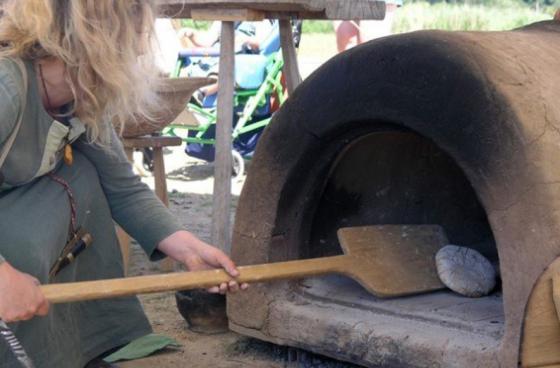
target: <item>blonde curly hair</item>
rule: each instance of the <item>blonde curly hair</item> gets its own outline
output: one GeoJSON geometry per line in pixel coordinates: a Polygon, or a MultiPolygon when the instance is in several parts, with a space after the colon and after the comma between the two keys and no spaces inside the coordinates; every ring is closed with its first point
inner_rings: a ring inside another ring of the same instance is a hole
{"type": "Polygon", "coordinates": [[[144,119],[154,120],[159,102],[154,90],[158,79],[152,49],[154,6],[150,0],[5,0],[0,2],[0,57],[5,56],[33,60],[49,57],[60,58],[66,64],[68,79],[74,98],[73,109],[70,113],[79,118],[87,127],[90,140],[102,142],[108,135],[107,122],[112,122],[123,129],[125,124],[144,119]]]}

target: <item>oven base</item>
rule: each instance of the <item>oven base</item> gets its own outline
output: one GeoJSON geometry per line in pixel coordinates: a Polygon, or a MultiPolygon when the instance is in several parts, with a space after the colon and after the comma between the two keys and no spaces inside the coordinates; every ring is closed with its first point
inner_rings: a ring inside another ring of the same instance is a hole
{"type": "Polygon", "coordinates": [[[495,294],[484,298],[472,299],[461,297],[446,291],[422,295],[385,300],[373,297],[352,280],[337,275],[303,280],[289,292],[274,288],[279,295],[269,305],[269,313],[264,326],[259,330],[248,328],[230,321],[230,328],[239,333],[278,344],[305,349],[320,354],[370,367],[431,367],[479,367],[490,368],[499,366],[497,356],[503,332],[504,320],[501,295],[495,294]]]}

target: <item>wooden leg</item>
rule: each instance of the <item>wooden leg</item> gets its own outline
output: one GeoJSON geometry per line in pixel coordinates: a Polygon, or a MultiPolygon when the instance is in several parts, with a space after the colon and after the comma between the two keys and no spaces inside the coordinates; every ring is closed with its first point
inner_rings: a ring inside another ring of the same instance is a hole
{"type": "MultiPolygon", "coordinates": [[[[123,259],[123,266],[125,277],[128,273],[129,264],[130,256],[130,236],[121,228],[117,225],[117,235],[119,242],[123,259]]],[[[133,148],[125,148],[126,155],[130,162],[134,161],[133,160],[133,148]]]]}
{"type": "MultiPolygon", "coordinates": [[[[167,186],[166,183],[166,177],[164,161],[163,156],[163,151],[162,147],[154,147],[153,149],[154,171],[153,171],[155,187],[155,192],[158,197],[163,203],[167,207],[169,206],[167,186]]],[[[171,258],[167,258],[160,262],[160,270],[166,272],[170,272],[174,270],[175,263],[171,258]]]]}
{"type": "Polygon", "coordinates": [[[286,77],[286,81],[289,94],[292,94],[296,87],[300,84],[302,80],[299,69],[295,47],[293,40],[292,26],[290,20],[279,20],[281,45],[284,62],[284,73],[286,77]]]}
{"type": "Polygon", "coordinates": [[[217,108],[216,147],[215,173],[214,178],[213,203],[212,240],[215,246],[228,253],[230,252],[230,243],[231,239],[230,228],[231,182],[232,158],[231,154],[232,146],[232,127],[234,83],[234,23],[230,21],[222,22],[221,38],[219,85],[217,108]]]}
{"type": "Polygon", "coordinates": [[[169,204],[168,199],[168,195],[166,181],[166,176],[163,155],[163,150],[160,146],[153,149],[154,172],[153,170],[155,185],[155,192],[159,199],[162,201],[164,205],[168,207],[169,204]]]}

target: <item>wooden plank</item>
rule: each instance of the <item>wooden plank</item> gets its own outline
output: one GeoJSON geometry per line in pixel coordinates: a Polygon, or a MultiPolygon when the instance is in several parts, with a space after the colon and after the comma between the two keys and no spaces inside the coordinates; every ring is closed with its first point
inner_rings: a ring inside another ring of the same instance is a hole
{"type": "MultiPolygon", "coordinates": [[[[238,267],[239,275],[236,279],[239,283],[250,282],[260,282],[307,277],[332,273],[344,274],[354,278],[369,291],[378,296],[394,296],[427,291],[424,279],[426,272],[409,267],[411,263],[419,264],[418,260],[428,253],[425,249],[433,249],[441,247],[446,241],[442,228],[438,226],[423,225],[413,226],[375,226],[343,230],[343,239],[347,235],[343,245],[345,255],[238,267]],[[400,290],[391,289],[394,285],[401,284],[401,275],[407,277],[422,276],[400,290]],[[400,249],[408,250],[405,255],[400,249]]],[[[222,269],[168,274],[72,283],[54,284],[42,286],[41,289],[48,300],[55,303],[106,298],[136,294],[209,287],[230,281],[231,277],[222,269]]],[[[435,262],[432,258],[426,268],[435,268],[435,262]]]]}
{"type": "MultiPolygon", "coordinates": [[[[174,146],[178,146],[182,145],[182,140],[178,137],[156,136],[143,136],[145,137],[130,138],[126,138],[122,139],[125,149],[144,148],[152,148],[174,146]]],[[[130,156],[128,160],[133,160],[130,156]]]]}
{"type": "MultiPolygon", "coordinates": [[[[560,324],[558,316],[558,312],[554,302],[553,283],[553,277],[558,278],[560,274],[560,257],[550,265],[537,282],[530,297],[526,310],[521,351],[521,359],[523,367],[544,367],[560,365],[560,324]]],[[[558,283],[555,287],[558,295],[558,283]]]]}
{"type": "Polygon", "coordinates": [[[222,21],[261,21],[266,18],[264,12],[251,9],[193,9],[191,12],[191,16],[193,20],[213,21],[213,20],[222,21]]]}
{"type": "Polygon", "coordinates": [[[153,170],[155,192],[158,197],[163,203],[168,208],[168,195],[166,181],[165,164],[164,166],[163,149],[160,147],[153,148],[154,172],[153,170]]]}
{"type": "Polygon", "coordinates": [[[231,190],[232,158],[232,140],[234,77],[234,22],[222,22],[221,39],[219,85],[217,108],[216,147],[215,173],[214,178],[213,201],[212,241],[214,245],[227,253],[230,252],[231,233],[230,224],[231,190]]]}
{"type": "Polygon", "coordinates": [[[366,19],[379,20],[385,17],[385,2],[374,0],[262,0],[167,0],[158,0],[159,11],[168,17],[181,18],[192,18],[192,10],[197,9],[209,9],[213,8],[232,9],[250,9],[264,12],[265,17],[271,19],[281,18],[288,19],[298,18],[305,19],[366,19]]]}
{"type": "Polygon", "coordinates": [[[298,65],[297,55],[293,39],[292,26],[290,20],[285,20],[283,19],[279,21],[280,31],[281,45],[284,62],[284,66],[283,68],[287,83],[288,93],[291,94],[301,82],[302,80],[298,65]]]}

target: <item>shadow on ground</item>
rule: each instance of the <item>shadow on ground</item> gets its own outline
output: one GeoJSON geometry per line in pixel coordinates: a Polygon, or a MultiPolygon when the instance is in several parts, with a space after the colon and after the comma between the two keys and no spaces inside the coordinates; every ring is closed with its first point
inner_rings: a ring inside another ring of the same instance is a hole
{"type": "Polygon", "coordinates": [[[188,165],[172,171],[167,173],[167,178],[173,180],[186,181],[191,181],[204,180],[212,177],[214,173],[214,167],[212,163],[201,162],[199,163],[191,163],[188,165]]]}
{"type": "Polygon", "coordinates": [[[339,361],[303,350],[284,346],[277,345],[251,338],[242,337],[234,343],[228,346],[227,354],[233,357],[238,356],[257,356],[267,360],[283,363],[284,367],[311,368],[347,368],[360,367],[356,365],[339,361]]]}

